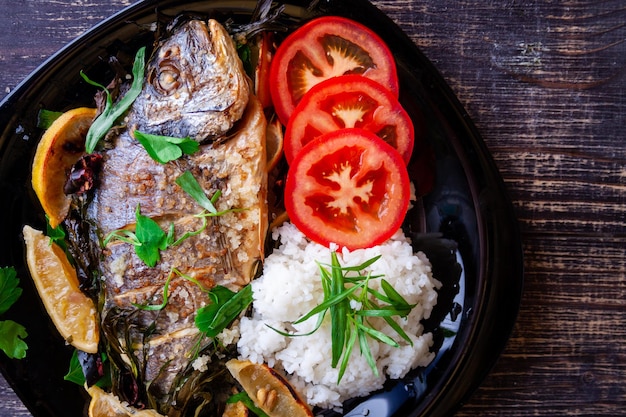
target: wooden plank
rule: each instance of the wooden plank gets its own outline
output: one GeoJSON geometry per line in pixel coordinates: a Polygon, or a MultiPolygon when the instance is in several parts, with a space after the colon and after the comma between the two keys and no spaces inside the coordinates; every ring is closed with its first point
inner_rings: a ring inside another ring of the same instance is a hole
{"type": "Polygon", "coordinates": [[[0,47],[0,64],[3,69],[0,73],[0,98],[13,88],[26,76],[54,53],[81,34],[124,7],[134,3],[130,0],[120,0],[100,1],[88,0],[73,4],[69,1],[22,0],[18,5],[11,1],[0,1],[0,47]]]}
{"type": "Polygon", "coordinates": [[[31,415],[8,385],[2,376],[0,376],[0,417],[30,417],[31,415]]]}
{"type": "Polygon", "coordinates": [[[566,415],[612,416],[623,414],[626,392],[623,381],[626,374],[625,323],[626,315],[626,173],[625,96],[626,76],[624,2],[615,1],[537,1],[533,2],[443,1],[433,2],[381,2],[441,72],[480,130],[503,176],[519,216],[525,251],[526,286],[520,315],[506,350],[483,384],[456,415],[461,416],[543,416],[566,415]]]}

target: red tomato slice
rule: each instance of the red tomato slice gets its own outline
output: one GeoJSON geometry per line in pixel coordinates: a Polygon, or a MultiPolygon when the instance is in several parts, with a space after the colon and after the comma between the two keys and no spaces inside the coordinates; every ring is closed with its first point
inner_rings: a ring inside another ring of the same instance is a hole
{"type": "Polygon", "coordinates": [[[399,87],[394,58],[383,40],[367,27],[348,19],[334,16],[325,16],[313,20],[303,25],[285,39],[276,51],[270,70],[270,90],[275,109],[282,123],[286,124],[295,107],[305,93],[314,85],[331,77],[350,74],[361,74],[378,82],[397,96],[399,87]]]}
{"type": "Polygon", "coordinates": [[[285,134],[285,155],[289,164],[305,144],[325,133],[344,128],[362,128],[375,134],[395,148],[403,157],[406,165],[410,160],[414,143],[414,129],[411,119],[393,94],[375,81],[359,75],[348,75],[329,79],[314,86],[300,101],[289,120],[285,134]]]}
{"type": "Polygon", "coordinates": [[[403,159],[397,151],[377,136],[365,130],[352,128],[335,131],[321,136],[304,147],[294,159],[287,176],[285,190],[285,207],[290,219],[309,239],[327,246],[334,243],[352,250],[381,244],[392,236],[400,227],[407,212],[409,201],[409,178],[403,159]]]}

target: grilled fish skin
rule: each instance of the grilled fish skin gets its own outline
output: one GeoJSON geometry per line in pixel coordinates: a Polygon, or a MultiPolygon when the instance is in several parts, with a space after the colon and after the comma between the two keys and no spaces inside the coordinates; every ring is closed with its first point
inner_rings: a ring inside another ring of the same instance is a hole
{"type": "Polygon", "coordinates": [[[160,253],[162,257],[155,267],[146,266],[137,256],[132,245],[114,240],[103,249],[96,269],[100,279],[100,306],[101,324],[111,359],[120,371],[114,381],[114,392],[129,402],[153,408],[164,414],[179,415],[183,400],[177,396],[184,384],[195,372],[192,365],[195,355],[213,342],[200,334],[194,323],[196,310],[210,302],[205,290],[221,284],[237,291],[252,279],[262,257],[267,224],[266,198],[267,184],[265,145],[266,120],[258,99],[250,93],[250,86],[233,42],[221,25],[215,21],[191,20],[158,45],[147,67],[145,87],[127,115],[127,128],[112,138],[112,147],[102,152],[102,167],[99,182],[84,210],[86,223],[95,225],[89,232],[92,243],[100,241],[113,230],[135,229],[135,211],[139,206],[142,214],[158,222],[165,232],[173,223],[176,237],[202,229],[203,220],[196,216],[203,209],[174,182],[185,171],[191,171],[209,197],[219,190],[222,194],[216,204],[218,210],[243,209],[208,219],[207,229],[160,253]],[[199,152],[165,164],[154,162],[132,134],[135,130],[157,135],[189,136],[202,143],[199,152]],[[168,299],[163,308],[156,310],[139,309],[137,305],[161,305],[166,294],[168,299]],[[136,398],[123,386],[130,378],[136,385],[136,398]]]}

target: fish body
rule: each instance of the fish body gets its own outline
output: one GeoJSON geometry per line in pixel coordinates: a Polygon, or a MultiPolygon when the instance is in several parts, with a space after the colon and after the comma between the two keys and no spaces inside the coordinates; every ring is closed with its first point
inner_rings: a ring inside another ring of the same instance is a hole
{"type": "Polygon", "coordinates": [[[86,222],[92,225],[89,238],[93,242],[102,241],[109,233],[120,230],[136,230],[136,211],[156,221],[166,233],[172,226],[176,237],[196,233],[175,246],[160,251],[160,260],[151,268],[136,255],[133,244],[114,239],[102,249],[96,269],[100,280],[100,316],[111,359],[120,371],[114,381],[114,389],[123,399],[153,408],[164,414],[176,415],[177,399],[185,378],[194,373],[192,365],[199,352],[214,342],[199,333],[194,321],[197,310],[210,302],[206,291],[219,284],[237,291],[252,279],[263,256],[263,246],[267,228],[266,195],[267,183],[265,145],[266,121],[260,104],[250,91],[250,85],[232,40],[224,28],[215,21],[190,20],[157,45],[147,67],[143,90],[132,106],[126,118],[126,128],[109,139],[112,145],[102,152],[102,169],[98,177],[99,182],[84,210],[86,222]],[[200,143],[200,151],[165,164],[155,162],[133,135],[135,131],[157,135],[193,138],[200,143]],[[218,211],[238,209],[204,221],[199,215],[203,208],[174,181],[186,171],[191,171],[209,198],[219,190],[221,195],[215,204],[218,211]],[[129,398],[124,384],[136,384],[137,398],[129,398]]]}

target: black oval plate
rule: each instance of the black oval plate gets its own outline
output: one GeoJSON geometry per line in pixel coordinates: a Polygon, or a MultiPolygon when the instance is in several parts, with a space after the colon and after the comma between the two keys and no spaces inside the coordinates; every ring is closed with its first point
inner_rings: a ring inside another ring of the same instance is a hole
{"type": "MultiPolygon", "coordinates": [[[[385,15],[365,0],[325,0],[309,11],[305,2],[289,1],[286,10],[293,24],[319,14],[341,15],[359,21],[377,32],[388,44],[396,57],[401,84],[401,101],[414,120],[418,141],[411,165],[411,174],[418,187],[429,191],[408,217],[406,230],[414,239],[415,249],[424,249],[433,262],[435,274],[444,284],[437,310],[425,325],[436,334],[437,359],[426,369],[417,370],[402,381],[391,381],[388,387],[365,402],[355,400],[346,404],[347,415],[400,416],[450,416],[482,381],[504,347],[516,318],[522,292],[523,270],[521,243],[516,221],[501,178],[481,138],[465,112],[437,71],[405,34],[385,15]]],[[[92,106],[93,89],[82,81],[78,71],[84,70],[95,80],[106,81],[112,76],[102,58],[117,52],[127,52],[131,57],[139,44],[150,44],[152,35],[144,29],[157,19],[156,10],[169,16],[184,11],[195,11],[242,20],[248,19],[255,5],[255,1],[190,1],[168,0],[142,2],[129,7],[95,27],[50,58],[0,103],[0,234],[0,266],[16,266],[25,293],[2,319],[13,319],[24,325],[29,333],[27,358],[20,360],[10,360],[0,353],[2,373],[35,417],[77,416],[84,413],[88,398],[82,388],[64,380],[72,349],[64,345],[42,306],[25,265],[21,229],[24,224],[45,228],[42,212],[30,185],[30,167],[36,145],[43,132],[37,128],[37,115],[40,108],[61,111],[81,105],[92,106]]]]}

